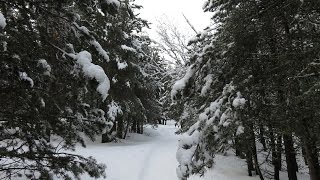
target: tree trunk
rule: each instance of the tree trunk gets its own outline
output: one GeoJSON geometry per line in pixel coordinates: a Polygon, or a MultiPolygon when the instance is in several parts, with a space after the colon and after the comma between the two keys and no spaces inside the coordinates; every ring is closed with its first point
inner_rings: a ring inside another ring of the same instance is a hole
{"type": "Polygon", "coordinates": [[[251,176],[252,176],[252,171],[256,170],[254,168],[253,158],[252,145],[252,139],[251,126],[247,125],[245,129],[247,129],[246,136],[245,141],[246,139],[247,144],[244,148],[246,153],[246,158],[248,169],[248,175],[251,176]]]}
{"type": "Polygon", "coordinates": [[[124,134],[123,139],[125,139],[129,130],[130,124],[131,124],[131,120],[129,116],[128,119],[126,127],[124,134]]]}
{"type": "Polygon", "coordinates": [[[242,159],[246,158],[245,157],[242,152],[241,143],[239,143],[240,139],[238,136],[237,138],[235,134],[235,136],[234,147],[236,151],[235,154],[236,152],[236,156],[238,156],[242,159]]]}
{"type": "Polygon", "coordinates": [[[143,133],[143,124],[144,126],[143,122],[140,123],[141,127],[140,126],[141,129],[140,131],[142,135],[143,133]]]}
{"type": "Polygon", "coordinates": [[[280,180],[279,173],[280,169],[279,168],[279,163],[277,161],[278,158],[276,150],[276,145],[275,138],[272,126],[270,124],[269,127],[268,126],[270,133],[270,145],[272,153],[272,163],[274,167],[274,179],[276,180],[280,180]]]}
{"type": "Polygon", "coordinates": [[[143,125],[141,121],[137,121],[137,133],[139,134],[143,134],[143,125]]]}
{"type": "Polygon", "coordinates": [[[307,119],[303,119],[301,124],[303,128],[304,132],[303,137],[303,143],[305,150],[305,152],[308,163],[310,178],[310,180],[319,180],[320,178],[320,168],[318,158],[318,152],[316,143],[318,138],[315,134],[314,136],[311,130],[313,128],[308,126],[310,126],[309,122],[307,122],[307,119]]]}
{"type": "Polygon", "coordinates": [[[132,123],[131,131],[134,133],[137,133],[137,123],[135,119],[134,119],[132,123]]]}
{"type": "Polygon", "coordinates": [[[320,178],[320,168],[318,160],[318,155],[316,146],[314,142],[312,141],[305,141],[305,146],[304,146],[306,151],[306,155],[309,167],[310,180],[319,180],[320,178]]]}
{"type": "Polygon", "coordinates": [[[121,117],[122,118],[118,118],[117,135],[118,138],[122,138],[123,136],[123,127],[124,129],[123,124],[123,118],[121,117]]]}
{"type": "Polygon", "coordinates": [[[264,131],[265,133],[263,125],[259,125],[259,132],[260,130],[259,137],[260,143],[262,144],[264,152],[265,151],[267,151],[266,141],[264,135],[264,131]]]}
{"type": "Polygon", "coordinates": [[[308,160],[307,162],[306,152],[304,146],[301,147],[302,151],[302,155],[304,159],[305,165],[308,166],[308,160]]]}
{"type": "Polygon", "coordinates": [[[253,158],[255,166],[256,173],[259,175],[260,179],[260,180],[264,180],[263,174],[261,172],[258,159],[257,155],[256,144],[255,137],[253,129],[253,125],[251,125],[251,131],[250,129],[251,135],[251,143],[253,158]]]}
{"type": "Polygon", "coordinates": [[[297,168],[297,164],[295,155],[295,151],[293,145],[293,140],[291,135],[284,135],[283,137],[285,149],[286,161],[287,167],[287,171],[289,180],[297,180],[297,176],[296,174],[297,168]]]}
{"type": "Polygon", "coordinates": [[[276,156],[277,162],[277,166],[279,169],[280,172],[282,169],[282,136],[280,135],[278,135],[277,139],[276,150],[277,158],[276,156]]]}
{"type": "Polygon", "coordinates": [[[254,169],[252,158],[252,155],[249,149],[249,147],[246,154],[247,167],[248,169],[248,175],[251,176],[252,176],[252,172],[254,169]]]}

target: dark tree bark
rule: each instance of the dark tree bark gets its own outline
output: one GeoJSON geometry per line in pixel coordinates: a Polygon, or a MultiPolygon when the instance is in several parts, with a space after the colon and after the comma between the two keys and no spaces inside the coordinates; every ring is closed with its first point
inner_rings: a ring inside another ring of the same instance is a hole
{"type": "Polygon", "coordinates": [[[277,166],[279,169],[280,172],[282,169],[282,136],[280,135],[278,135],[277,139],[276,150],[277,158],[276,156],[277,160],[277,166]]]}
{"type": "Polygon", "coordinates": [[[267,151],[266,141],[264,136],[265,132],[263,125],[259,125],[259,132],[260,130],[259,136],[259,140],[263,147],[263,150],[266,151],[267,151]]]}
{"type": "Polygon", "coordinates": [[[132,125],[131,131],[134,133],[137,133],[137,124],[136,120],[133,120],[132,125]]]}
{"type": "Polygon", "coordinates": [[[251,125],[252,130],[251,131],[251,145],[253,154],[253,158],[255,166],[256,173],[259,175],[260,179],[260,180],[264,180],[263,174],[262,173],[260,169],[259,163],[257,155],[256,144],[255,137],[253,129],[253,125],[251,125]]]}
{"type": "Polygon", "coordinates": [[[315,141],[307,141],[307,140],[303,143],[305,143],[304,148],[305,146],[307,160],[308,162],[310,178],[310,180],[319,180],[320,178],[320,168],[318,160],[318,157],[317,148],[314,142],[315,141]]]}
{"type": "Polygon", "coordinates": [[[320,178],[320,167],[318,159],[318,151],[316,143],[318,139],[318,137],[312,132],[312,128],[314,127],[310,127],[310,123],[306,120],[308,119],[303,119],[301,124],[304,130],[303,139],[303,143],[305,151],[306,157],[308,163],[310,178],[310,180],[319,180],[320,178]]]}
{"type": "Polygon", "coordinates": [[[140,129],[141,134],[143,134],[144,130],[143,132],[143,125],[144,125],[142,121],[140,124],[141,128],[140,126],[141,130],[140,129]]]}
{"type": "Polygon", "coordinates": [[[139,121],[137,121],[137,133],[139,134],[143,134],[143,123],[139,121]]]}
{"type": "Polygon", "coordinates": [[[295,150],[293,146],[293,140],[291,135],[283,135],[284,144],[285,148],[286,161],[287,167],[287,171],[289,180],[297,180],[297,176],[296,174],[297,168],[297,164],[295,154],[295,150]]]}
{"type": "Polygon", "coordinates": [[[247,168],[249,177],[250,176],[252,176],[252,172],[254,169],[254,167],[252,159],[252,153],[250,151],[252,150],[249,150],[249,147],[246,154],[247,168]]]}
{"type": "Polygon", "coordinates": [[[278,159],[276,149],[276,145],[275,138],[272,126],[270,125],[269,124],[270,136],[270,145],[272,153],[272,163],[274,166],[274,179],[276,180],[280,180],[279,173],[280,170],[278,166],[279,166],[279,164],[277,160],[278,159]]]}
{"type": "Polygon", "coordinates": [[[244,144],[244,147],[243,147],[246,153],[246,158],[248,170],[248,175],[251,176],[252,176],[252,171],[254,171],[255,170],[253,161],[252,140],[252,131],[253,131],[251,126],[247,124],[245,129],[247,129],[246,133],[245,131],[246,137],[247,138],[245,138],[247,142],[245,146],[244,144]]]}
{"type": "Polygon", "coordinates": [[[131,119],[129,116],[128,118],[125,131],[123,137],[123,139],[125,139],[129,130],[129,128],[131,123],[131,119]]]}
{"type": "Polygon", "coordinates": [[[123,125],[124,126],[123,122],[123,118],[121,117],[122,118],[118,118],[117,129],[117,136],[118,138],[122,138],[123,136],[123,127],[124,129],[123,125]]]}
{"type": "Polygon", "coordinates": [[[306,152],[304,146],[301,147],[302,151],[302,155],[304,159],[305,165],[309,166],[308,165],[308,160],[307,162],[306,152]]]}
{"type": "Polygon", "coordinates": [[[239,137],[235,137],[234,146],[234,147],[236,151],[235,154],[236,152],[236,156],[238,156],[242,159],[246,159],[245,158],[244,154],[242,150],[241,144],[240,140],[241,141],[239,137]]]}

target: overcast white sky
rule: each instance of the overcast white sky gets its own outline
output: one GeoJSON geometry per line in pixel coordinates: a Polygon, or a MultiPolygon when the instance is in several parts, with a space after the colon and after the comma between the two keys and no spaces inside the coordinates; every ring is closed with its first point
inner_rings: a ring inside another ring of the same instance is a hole
{"type": "Polygon", "coordinates": [[[182,12],[195,27],[197,31],[201,31],[204,28],[210,24],[210,13],[204,13],[202,9],[203,3],[204,5],[205,0],[136,0],[134,4],[142,5],[144,8],[139,11],[141,15],[140,16],[153,24],[148,32],[152,38],[156,38],[155,28],[156,20],[164,16],[164,15],[168,17],[172,23],[176,23],[180,30],[186,32],[186,34],[193,33],[191,29],[187,24],[182,15],[182,12]]]}

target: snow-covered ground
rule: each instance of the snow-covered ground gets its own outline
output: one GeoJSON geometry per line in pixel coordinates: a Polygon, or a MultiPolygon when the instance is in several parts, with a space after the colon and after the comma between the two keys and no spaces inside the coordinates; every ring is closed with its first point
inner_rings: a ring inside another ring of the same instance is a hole
{"type": "MultiPolygon", "coordinates": [[[[77,153],[85,156],[93,156],[101,163],[105,163],[107,166],[107,180],[177,180],[176,171],[177,164],[176,155],[178,140],[179,136],[174,134],[177,129],[174,126],[174,122],[169,122],[168,125],[160,125],[155,129],[150,126],[146,126],[144,135],[134,134],[130,134],[128,139],[122,141],[117,143],[104,144],[98,143],[89,143],[87,148],[81,148],[77,150],[77,153]]],[[[246,166],[245,161],[238,159],[232,155],[228,156],[223,156],[217,155],[215,159],[216,164],[213,169],[208,171],[203,177],[197,176],[193,176],[188,179],[193,180],[258,180],[258,177],[248,177],[246,171],[246,166]]],[[[91,178],[87,176],[83,176],[83,180],[90,180],[91,178]]]]}
{"type": "Polygon", "coordinates": [[[188,180],[236,180],[259,180],[258,176],[254,177],[250,177],[247,175],[246,166],[247,168],[245,161],[238,158],[232,155],[224,156],[220,155],[216,155],[215,159],[215,163],[214,167],[210,170],[202,177],[198,176],[200,175],[195,175],[189,178],[188,180]]]}
{"type": "MultiPolygon", "coordinates": [[[[92,156],[97,159],[99,163],[103,163],[107,165],[106,175],[107,173],[107,180],[177,180],[176,169],[178,165],[176,157],[179,135],[174,135],[177,130],[174,125],[175,122],[171,121],[166,125],[159,125],[156,129],[149,125],[145,127],[143,135],[137,134],[129,134],[128,138],[119,142],[102,144],[98,139],[97,142],[87,142],[87,148],[78,147],[75,153],[85,156],[85,157],[92,156]]],[[[234,156],[234,155],[230,150],[226,156],[216,155],[214,167],[206,172],[202,178],[198,175],[191,176],[188,180],[259,180],[259,176],[251,177],[247,176],[246,165],[245,161],[234,156]]],[[[298,180],[306,180],[310,179],[306,169],[301,173],[297,173],[298,180]]],[[[287,174],[284,172],[280,172],[280,180],[287,180],[287,174]]],[[[83,175],[80,179],[87,180],[93,180],[87,175],[83,175]]],[[[27,178],[15,178],[13,180],[23,180],[27,178]]],[[[302,160],[298,160],[300,165],[302,160]]]]}
{"type": "MultiPolygon", "coordinates": [[[[120,141],[122,142],[105,144],[97,143],[92,143],[87,145],[87,148],[83,148],[77,149],[77,153],[86,156],[93,156],[101,163],[105,163],[107,166],[106,174],[108,180],[177,180],[176,172],[177,162],[175,156],[177,148],[178,138],[175,134],[176,129],[173,122],[172,122],[165,126],[160,124],[156,130],[150,126],[145,126],[144,135],[134,134],[129,134],[128,139],[120,141]]],[[[83,180],[90,179],[88,176],[83,176],[83,180]]]]}

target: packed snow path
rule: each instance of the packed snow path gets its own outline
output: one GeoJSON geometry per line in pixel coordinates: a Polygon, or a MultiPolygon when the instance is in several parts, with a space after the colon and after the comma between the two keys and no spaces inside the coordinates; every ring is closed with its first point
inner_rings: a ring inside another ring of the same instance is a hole
{"type": "MultiPolygon", "coordinates": [[[[176,129],[172,121],[165,125],[159,125],[156,129],[151,126],[146,126],[143,135],[137,134],[129,134],[127,139],[116,143],[109,143],[103,144],[98,140],[94,143],[87,143],[87,148],[78,148],[76,152],[86,157],[92,156],[98,160],[98,162],[106,164],[107,168],[106,172],[107,176],[106,180],[178,180],[176,173],[176,168],[178,165],[176,158],[176,154],[179,136],[175,134],[176,129]]],[[[203,176],[195,175],[187,179],[189,180],[259,180],[259,176],[251,177],[247,176],[245,160],[242,160],[231,154],[227,156],[216,155],[214,168],[210,170],[203,176]]],[[[306,175],[298,174],[298,180],[307,180],[306,175]]],[[[81,176],[81,179],[86,180],[93,180],[87,175],[81,176]]],[[[287,175],[283,172],[280,179],[287,180],[287,175]]]]}
{"type": "MultiPolygon", "coordinates": [[[[129,134],[128,139],[117,143],[102,144],[100,143],[89,143],[87,148],[82,148],[77,150],[77,153],[86,156],[93,156],[100,162],[104,163],[108,166],[106,171],[108,180],[177,180],[176,171],[177,163],[176,156],[178,137],[175,133],[176,129],[173,122],[169,122],[168,125],[159,125],[157,129],[153,129],[150,125],[145,130],[145,135],[133,134],[129,134]]],[[[87,176],[83,176],[82,179],[92,179],[87,176]]]]}

